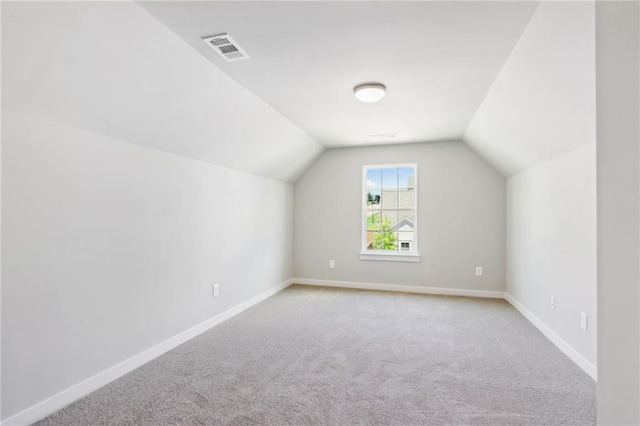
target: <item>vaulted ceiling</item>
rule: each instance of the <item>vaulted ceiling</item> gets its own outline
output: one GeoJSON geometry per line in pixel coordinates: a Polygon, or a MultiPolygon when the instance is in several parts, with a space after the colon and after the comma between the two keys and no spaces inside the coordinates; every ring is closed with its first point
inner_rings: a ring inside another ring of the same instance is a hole
{"type": "Polygon", "coordinates": [[[537,3],[526,2],[320,2],[148,2],[139,4],[220,69],[262,99],[327,147],[350,146],[379,143],[400,143],[460,139],[486,94],[536,9],[537,3]],[[227,62],[206,45],[201,37],[228,32],[250,56],[248,60],[227,62]],[[389,88],[386,97],[377,104],[364,104],[355,99],[352,90],[357,83],[380,81],[389,88]]]}
{"type": "Polygon", "coordinates": [[[347,2],[199,2],[171,1],[131,3],[6,3],[2,3],[3,108],[50,119],[76,127],[242,171],[291,182],[327,147],[451,140],[463,140],[506,177],[595,140],[595,75],[594,6],[592,2],[457,2],[347,2]],[[227,63],[201,41],[201,37],[228,31],[248,53],[251,59],[227,63]],[[377,104],[362,104],[351,95],[354,84],[376,80],[388,85],[387,96],[377,104]]]}
{"type": "Polygon", "coordinates": [[[127,2],[2,2],[2,108],[47,119],[92,132],[264,177],[292,182],[325,149],[298,127],[209,62],[137,5],[127,2]]]}
{"type": "Polygon", "coordinates": [[[470,146],[505,175],[509,176],[585,145],[596,143],[596,129],[595,11],[593,2],[543,2],[539,6],[516,46],[488,92],[482,104],[469,124],[463,139],[470,146]]]}

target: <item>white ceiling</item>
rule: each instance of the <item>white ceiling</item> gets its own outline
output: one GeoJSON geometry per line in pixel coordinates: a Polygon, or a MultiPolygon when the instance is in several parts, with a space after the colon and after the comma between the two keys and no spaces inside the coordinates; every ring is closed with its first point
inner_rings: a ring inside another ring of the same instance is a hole
{"type": "Polygon", "coordinates": [[[273,107],[323,145],[329,147],[461,139],[468,125],[525,28],[536,8],[536,2],[221,2],[143,2],[139,4],[225,73],[273,107]],[[251,59],[228,63],[202,42],[201,37],[228,32],[250,55],[251,59]],[[353,85],[377,80],[388,86],[387,96],[377,104],[362,104],[352,96],[353,85]],[[394,138],[369,136],[396,133],[394,138]]]}
{"type": "Polygon", "coordinates": [[[124,2],[2,2],[2,108],[58,122],[81,129],[218,165],[270,178],[292,182],[324,148],[267,104],[219,70],[136,4],[124,2]]]}
{"type": "Polygon", "coordinates": [[[595,26],[595,8],[593,2],[542,2],[538,8],[527,28],[465,133],[464,141],[506,176],[509,176],[585,145],[595,143],[596,137],[595,117],[596,113],[595,26]]]}
{"type": "Polygon", "coordinates": [[[462,139],[507,177],[595,140],[595,39],[593,2],[490,2],[177,2],[132,3],[126,2],[2,2],[2,107],[184,156],[262,176],[292,182],[323,149],[330,147],[462,139]],[[227,31],[251,55],[251,59],[226,64],[199,37],[227,31]],[[381,81],[389,87],[387,96],[378,104],[362,104],[352,96],[352,86],[363,81],[381,81]],[[368,136],[396,132],[396,138],[368,136]]]}

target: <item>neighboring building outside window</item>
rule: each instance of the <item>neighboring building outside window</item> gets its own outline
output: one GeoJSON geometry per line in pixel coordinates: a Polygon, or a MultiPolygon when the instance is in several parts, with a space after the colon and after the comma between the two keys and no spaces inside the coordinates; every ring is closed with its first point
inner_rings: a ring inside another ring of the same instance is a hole
{"type": "Polygon", "coordinates": [[[419,261],[417,245],[417,165],[413,164],[363,165],[363,211],[362,220],[363,238],[361,256],[361,260],[386,260],[419,261]]]}

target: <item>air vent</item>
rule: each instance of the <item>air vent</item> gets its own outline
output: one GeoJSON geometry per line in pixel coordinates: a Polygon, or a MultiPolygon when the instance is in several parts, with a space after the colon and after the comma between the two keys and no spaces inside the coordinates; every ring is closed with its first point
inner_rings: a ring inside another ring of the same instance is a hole
{"type": "Polygon", "coordinates": [[[368,135],[369,137],[378,138],[395,138],[397,135],[397,133],[382,133],[378,134],[374,134],[368,135]]]}
{"type": "Polygon", "coordinates": [[[230,62],[249,58],[248,54],[227,34],[226,33],[203,38],[203,41],[227,61],[230,62]]]}

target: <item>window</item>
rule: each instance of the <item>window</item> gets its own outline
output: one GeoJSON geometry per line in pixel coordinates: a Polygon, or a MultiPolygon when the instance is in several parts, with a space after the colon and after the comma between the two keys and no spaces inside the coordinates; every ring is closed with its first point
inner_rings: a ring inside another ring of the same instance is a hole
{"type": "Polygon", "coordinates": [[[361,260],[369,260],[421,261],[417,249],[417,164],[396,164],[387,165],[363,166],[363,186],[362,243],[361,260]]]}

